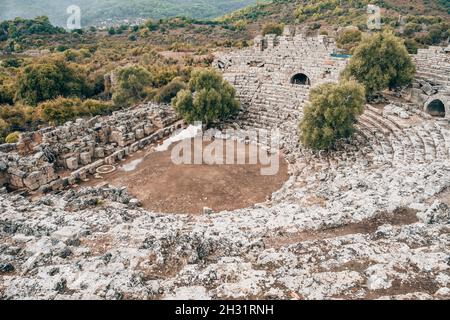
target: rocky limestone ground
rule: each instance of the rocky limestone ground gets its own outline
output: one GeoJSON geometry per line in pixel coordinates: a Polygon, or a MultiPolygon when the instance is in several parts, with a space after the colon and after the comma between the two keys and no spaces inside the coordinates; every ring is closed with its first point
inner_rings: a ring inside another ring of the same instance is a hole
{"type": "Polygon", "coordinates": [[[300,299],[450,299],[450,162],[437,160],[433,162],[415,162],[402,166],[388,164],[369,167],[361,162],[313,171],[301,171],[292,177],[271,201],[246,209],[200,216],[157,214],[140,209],[125,188],[87,188],[77,191],[71,190],[44,196],[36,200],[20,195],[3,192],[0,197],[0,298],[6,299],[300,299]]]}

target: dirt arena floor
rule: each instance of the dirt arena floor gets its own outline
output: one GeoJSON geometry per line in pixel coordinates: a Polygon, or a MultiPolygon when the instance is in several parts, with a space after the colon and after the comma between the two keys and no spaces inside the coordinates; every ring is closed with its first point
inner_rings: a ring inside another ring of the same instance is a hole
{"type": "MultiPolygon", "coordinates": [[[[281,155],[273,155],[279,159],[279,169],[277,175],[261,175],[261,167],[267,168],[269,164],[248,164],[250,159],[249,152],[250,146],[234,142],[235,161],[238,153],[242,156],[245,152],[245,164],[208,165],[204,161],[200,164],[174,164],[171,157],[172,150],[178,143],[172,144],[167,151],[157,151],[153,149],[137,152],[120,164],[115,172],[103,176],[103,179],[92,179],[83,185],[95,186],[106,182],[114,186],[126,186],[131,194],[140,200],[144,208],[154,212],[200,214],[205,206],[216,212],[244,208],[264,201],[270,197],[272,193],[280,189],[288,179],[288,165],[281,155]]],[[[203,141],[203,149],[211,143],[210,141],[203,141]]],[[[227,154],[225,147],[223,153],[227,154]]],[[[190,151],[194,151],[193,145],[190,151]]]]}

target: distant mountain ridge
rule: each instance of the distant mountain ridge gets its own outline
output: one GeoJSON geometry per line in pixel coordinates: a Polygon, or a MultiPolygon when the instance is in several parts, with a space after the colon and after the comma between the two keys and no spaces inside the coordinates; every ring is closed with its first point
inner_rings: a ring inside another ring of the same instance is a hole
{"type": "Polygon", "coordinates": [[[66,11],[69,6],[73,5],[77,5],[81,8],[82,16],[82,26],[87,26],[100,23],[109,19],[117,20],[130,19],[143,19],[152,18],[157,19],[178,16],[185,16],[193,18],[214,18],[258,2],[258,0],[97,0],[95,1],[89,0],[0,0],[0,20],[10,20],[16,17],[31,18],[42,15],[48,16],[53,24],[64,27],[69,16],[66,11]]]}

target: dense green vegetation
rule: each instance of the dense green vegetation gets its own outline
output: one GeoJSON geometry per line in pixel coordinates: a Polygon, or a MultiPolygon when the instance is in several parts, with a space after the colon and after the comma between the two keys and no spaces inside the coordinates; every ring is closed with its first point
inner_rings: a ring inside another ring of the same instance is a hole
{"type": "MultiPolygon", "coordinates": [[[[123,35],[103,36],[94,30],[84,30],[80,32],[47,35],[35,34],[25,34],[19,37],[21,49],[0,57],[0,144],[11,133],[36,129],[51,124],[60,124],[76,118],[109,113],[119,108],[127,107],[148,100],[170,103],[171,99],[183,88],[189,79],[192,68],[209,66],[212,61],[208,48],[197,47],[193,48],[182,43],[178,44],[171,52],[190,50],[183,55],[173,58],[164,56],[159,52],[167,52],[168,46],[155,46],[148,43],[139,33],[148,28],[144,26],[140,28],[123,28],[123,35]],[[104,78],[114,73],[114,86],[104,78]],[[136,34],[136,41],[127,40],[130,33],[136,34]]],[[[0,41],[0,48],[9,41],[0,41]]]]}
{"type": "MultiPolygon", "coordinates": [[[[381,18],[382,28],[395,31],[398,36],[404,38],[410,53],[414,53],[418,48],[434,44],[444,43],[450,37],[450,16],[449,12],[450,2],[446,0],[413,0],[409,1],[395,0],[350,0],[346,1],[336,0],[274,0],[270,3],[265,3],[239,10],[223,17],[221,21],[232,23],[243,21],[247,24],[249,28],[261,27],[269,23],[296,24],[301,24],[305,30],[313,33],[334,34],[338,27],[357,27],[360,31],[367,32],[367,22],[368,18],[367,9],[368,4],[378,5],[381,9],[381,18]]],[[[343,51],[354,48],[351,44],[349,49],[343,45],[343,51]]]]}
{"type": "Polygon", "coordinates": [[[304,117],[300,124],[300,135],[302,144],[306,147],[319,150],[325,150],[334,147],[337,141],[341,139],[350,138],[353,134],[355,130],[354,126],[357,121],[357,116],[364,112],[365,94],[363,86],[354,81],[350,81],[337,84],[329,83],[318,86],[312,89],[310,93],[310,103],[305,106],[304,111],[304,117]]]}
{"type": "Polygon", "coordinates": [[[39,16],[34,19],[30,19],[16,18],[13,20],[0,22],[0,41],[5,41],[9,39],[18,39],[25,36],[32,35],[45,35],[62,33],[66,32],[62,28],[56,27],[51,24],[47,16],[39,16]]]}
{"type": "Polygon", "coordinates": [[[90,117],[98,115],[105,115],[117,108],[112,103],[104,101],[92,100],[90,99],[83,101],[77,98],[70,99],[61,97],[59,98],[41,103],[37,108],[33,110],[34,116],[47,123],[57,125],[61,125],[67,121],[82,117],[90,117]]]}
{"type": "Polygon", "coordinates": [[[37,15],[44,15],[49,16],[51,21],[57,25],[64,26],[69,15],[67,14],[66,8],[74,4],[78,5],[81,9],[82,13],[82,24],[86,26],[110,19],[120,19],[151,18],[158,19],[179,16],[186,16],[196,18],[212,18],[220,16],[224,14],[255,3],[255,0],[185,0],[181,1],[177,0],[99,0],[95,1],[85,0],[79,0],[75,2],[71,0],[42,0],[38,1],[30,0],[0,0],[0,20],[4,20],[13,19],[18,16],[29,18],[33,18],[37,15]]]}
{"type": "Polygon", "coordinates": [[[114,104],[122,106],[130,106],[139,102],[146,99],[148,95],[146,89],[151,83],[151,75],[149,71],[144,68],[140,66],[131,66],[120,69],[117,73],[117,83],[116,88],[112,89],[114,90],[113,98],[114,104]]]}
{"type": "MultiPolygon", "coordinates": [[[[358,79],[366,87],[369,95],[388,87],[400,86],[408,83],[412,72],[406,58],[405,47],[410,53],[428,45],[445,44],[449,36],[449,1],[433,0],[376,0],[370,2],[382,6],[383,28],[403,39],[404,45],[396,40],[389,45],[380,47],[366,57],[365,47],[371,38],[366,26],[368,0],[339,1],[335,0],[285,0],[263,1],[215,20],[205,19],[250,3],[255,0],[213,1],[208,0],[170,1],[157,0],[108,1],[108,8],[101,7],[106,1],[79,0],[84,25],[104,14],[114,26],[104,30],[93,26],[79,30],[67,31],[51,25],[55,18],[38,17],[34,19],[19,18],[0,22],[0,144],[9,135],[17,132],[36,129],[49,124],[58,124],[80,117],[106,113],[146,101],[173,102],[188,119],[210,123],[234,113],[236,108],[232,87],[212,75],[207,76],[216,84],[206,88],[193,86],[192,70],[210,66],[214,51],[232,47],[241,48],[253,45],[251,41],[257,34],[282,33],[284,25],[296,24],[309,34],[325,34],[335,37],[341,51],[355,54],[346,76],[358,79]],[[159,17],[138,25],[118,23],[122,17],[159,17]],[[393,62],[379,64],[375,61],[386,54],[395,54],[393,62]],[[172,17],[178,12],[191,17],[172,17]],[[219,105],[217,109],[209,108],[213,103],[219,105]],[[156,4],[144,8],[144,3],[156,4]],[[112,76],[116,81],[104,81],[112,76]]],[[[59,17],[61,25],[67,19],[66,8],[73,1],[61,0],[54,6],[49,6],[50,0],[36,1],[26,0],[22,1],[0,0],[0,19],[6,15],[24,15],[19,10],[26,8],[28,17],[39,15],[48,10],[59,17]]]]}
{"type": "Polygon", "coordinates": [[[224,80],[218,71],[210,69],[200,69],[194,71],[188,85],[188,88],[181,90],[173,100],[173,104],[176,110],[188,123],[192,123],[196,121],[200,121],[207,126],[215,122],[226,119],[236,114],[239,110],[239,104],[235,97],[235,89],[229,83],[224,80]]]}
{"type": "Polygon", "coordinates": [[[346,52],[351,53],[353,53],[354,48],[361,42],[362,38],[362,33],[360,30],[356,29],[347,29],[343,31],[337,36],[336,42],[338,47],[346,52]]]}
{"type": "Polygon", "coordinates": [[[353,56],[347,68],[344,72],[344,77],[355,79],[365,86],[366,92],[369,97],[386,88],[393,89],[410,84],[415,74],[415,67],[409,54],[402,41],[389,32],[381,32],[363,40],[360,45],[356,48],[353,56]]]}
{"type": "Polygon", "coordinates": [[[26,66],[19,77],[17,84],[16,100],[21,101],[30,105],[35,106],[40,102],[56,98],[60,96],[67,97],[87,97],[92,95],[92,91],[87,84],[87,78],[82,69],[70,65],[62,59],[54,59],[46,62],[40,62],[26,66]]]}

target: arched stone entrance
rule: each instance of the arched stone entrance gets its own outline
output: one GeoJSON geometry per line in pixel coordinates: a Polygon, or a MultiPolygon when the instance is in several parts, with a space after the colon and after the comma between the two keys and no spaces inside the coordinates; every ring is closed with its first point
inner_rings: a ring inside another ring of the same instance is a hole
{"type": "Polygon", "coordinates": [[[303,73],[298,73],[291,77],[290,83],[292,84],[299,85],[303,85],[310,86],[311,84],[311,82],[308,76],[303,73]]]}
{"type": "Polygon", "coordinates": [[[427,107],[427,112],[431,115],[436,117],[440,117],[444,118],[445,116],[445,108],[444,104],[441,100],[437,99],[435,100],[433,100],[427,107]]]}
{"type": "Polygon", "coordinates": [[[440,96],[436,96],[432,97],[426,102],[425,107],[425,111],[432,116],[440,118],[450,118],[450,112],[449,108],[450,108],[446,103],[446,101],[448,105],[448,103],[444,97],[440,96]]]}

